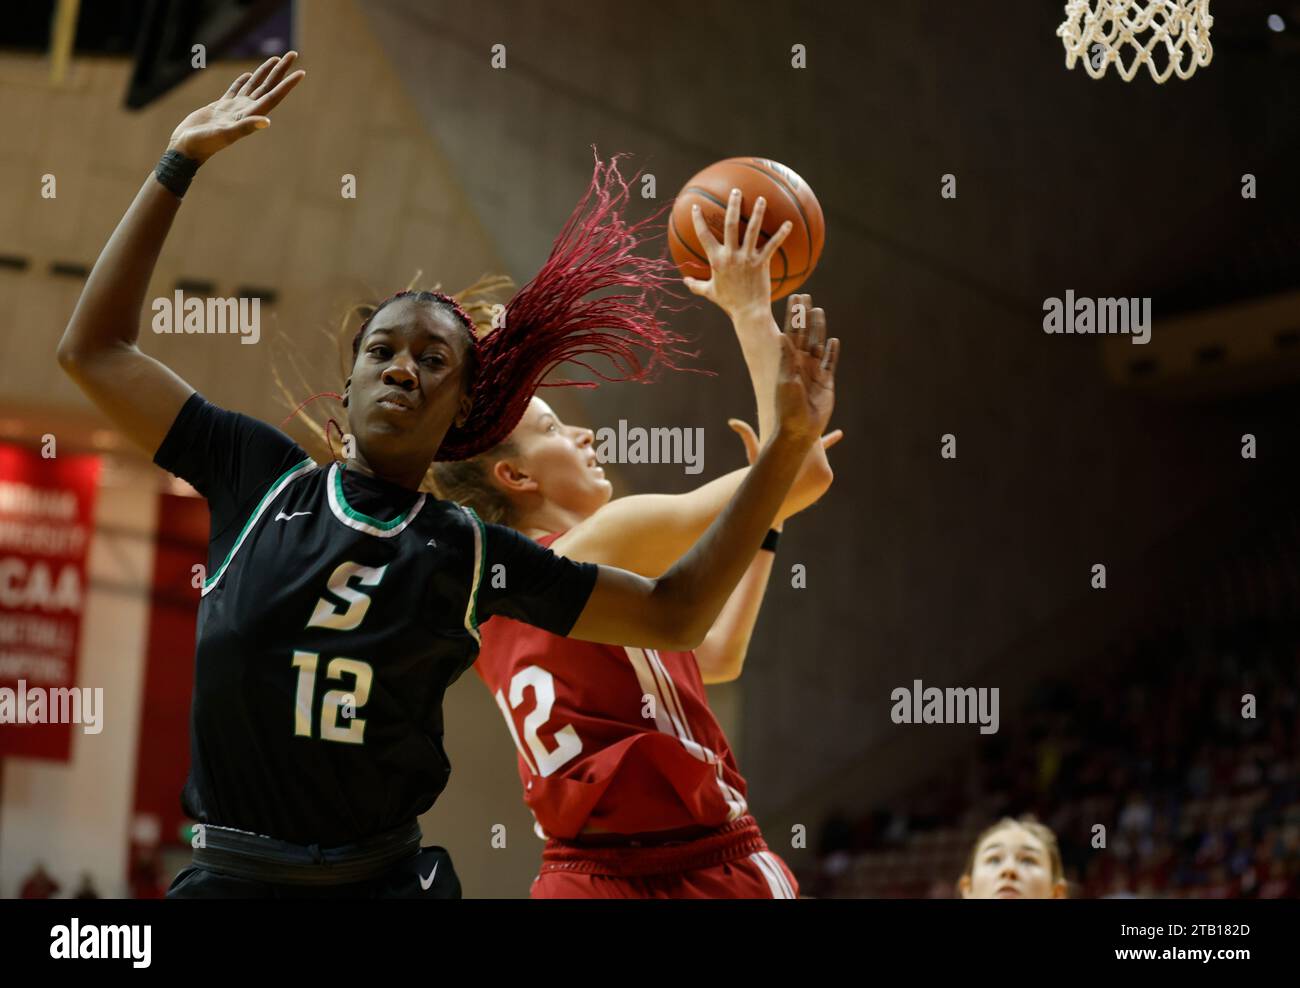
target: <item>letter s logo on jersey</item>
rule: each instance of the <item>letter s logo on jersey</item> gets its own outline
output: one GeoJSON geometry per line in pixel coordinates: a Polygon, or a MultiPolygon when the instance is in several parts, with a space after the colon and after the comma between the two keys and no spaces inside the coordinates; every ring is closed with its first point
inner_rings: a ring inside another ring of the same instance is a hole
{"type": "Polygon", "coordinates": [[[349,585],[355,577],[362,586],[377,586],[381,581],[388,566],[372,568],[353,562],[344,562],[335,569],[327,582],[327,591],[347,602],[346,608],[340,612],[338,605],[323,596],[319,599],[314,612],[308,622],[307,627],[323,627],[338,630],[352,630],[360,625],[371,603],[369,595],[349,585]]]}

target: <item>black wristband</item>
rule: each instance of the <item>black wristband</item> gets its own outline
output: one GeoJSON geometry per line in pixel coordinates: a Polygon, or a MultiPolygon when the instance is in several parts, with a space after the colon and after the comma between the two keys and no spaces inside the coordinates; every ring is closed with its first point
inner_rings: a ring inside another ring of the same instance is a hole
{"type": "Polygon", "coordinates": [[[760,548],[774,553],[781,533],[775,529],[769,529],[760,548]]]}
{"type": "Polygon", "coordinates": [[[159,182],[179,199],[183,197],[201,163],[174,149],[168,149],[163,155],[155,169],[155,174],[159,182]]]}

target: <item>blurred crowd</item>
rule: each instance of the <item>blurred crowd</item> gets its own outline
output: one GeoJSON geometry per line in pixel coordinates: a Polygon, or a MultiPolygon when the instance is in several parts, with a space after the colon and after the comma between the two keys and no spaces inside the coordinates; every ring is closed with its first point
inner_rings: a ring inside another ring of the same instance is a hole
{"type": "MultiPolygon", "coordinates": [[[[90,872],[82,872],[76,888],[65,889],[57,879],[49,873],[43,862],[37,861],[32,869],[23,879],[17,897],[24,899],[70,898],[75,899],[96,899],[104,897],[90,872]]],[[[133,848],[128,884],[128,895],[132,898],[162,898],[165,892],[160,855],[156,848],[138,848],[133,848]]]]}
{"type": "MultiPolygon", "coordinates": [[[[19,893],[19,899],[36,899],[59,898],[62,887],[45,868],[43,863],[38,862],[22,883],[19,893]]],[[[78,887],[67,897],[74,899],[97,899],[102,897],[95,886],[92,876],[88,873],[83,873],[78,887]]]]}
{"type": "Polygon", "coordinates": [[[1139,642],[1068,681],[1043,682],[1024,711],[1004,718],[1001,733],[981,740],[971,755],[927,778],[893,804],[861,815],[834,813],[820,828],[816,873],[800,877],[807,894],[832,897],[952,897],[977,832],[1002,816],[1033,813],[1057,833],[1072,897],[1300,897],[1300,624],[1260,621],[1200,634],[1179,631],[1139,642]]]}

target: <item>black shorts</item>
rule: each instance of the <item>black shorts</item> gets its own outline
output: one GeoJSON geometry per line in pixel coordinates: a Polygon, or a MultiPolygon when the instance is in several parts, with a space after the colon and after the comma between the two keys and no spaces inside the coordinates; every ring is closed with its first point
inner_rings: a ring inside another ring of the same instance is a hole
{"type": "Polygon", "coordinates": [[[380,877],[357,883],[333,886],[308,886],[267,883],[229,875],[192,865],[183,869],[172,882],[166,894],[168,899],[203,898],[253,899],[261,898],[365,899],[372,898],[411,898],[458,899],[462,897],[460,884],[448,852],[441,846],[422,847],[418,854],[399,862],[380,877]]]}

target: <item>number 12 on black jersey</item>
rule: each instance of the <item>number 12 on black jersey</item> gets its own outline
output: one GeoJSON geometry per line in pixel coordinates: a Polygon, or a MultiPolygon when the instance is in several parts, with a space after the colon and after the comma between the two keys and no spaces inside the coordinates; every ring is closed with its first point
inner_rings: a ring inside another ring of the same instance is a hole
{"type": "MultiPolygon", "coordinates": [[[[363,744],[366,721],[356,715],[368,700],[373,678],[373,667],[364,661],[347,657],[336,657],[329,660],[326,669],[326,680],[342,681],[351,680],[351,689],[330,689],[322,697],[319,726],[319,739],[352,744],[363,744]],[[339,711],[349,706],[352,713],[345,715],[346,726],[339,724],[339,711]]],[[[349,585],[354,578],[361,586],[378,586],[388,566],[373,568],[345,561],[335,569],[328,581],[327,590],[346,603],[343,607],[322,596],[306,626],[351,631],[360,625],[370,605],[370,596],[356,586],[349,585]]],[[[312,737],[314,695],[320,655],[316,652],[294,651],[291,663],[298,671],[294,716],[294,732],[296,736],[312,737]]]]}

